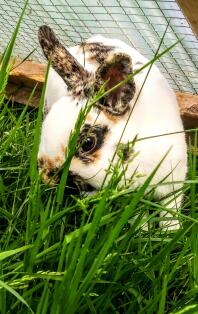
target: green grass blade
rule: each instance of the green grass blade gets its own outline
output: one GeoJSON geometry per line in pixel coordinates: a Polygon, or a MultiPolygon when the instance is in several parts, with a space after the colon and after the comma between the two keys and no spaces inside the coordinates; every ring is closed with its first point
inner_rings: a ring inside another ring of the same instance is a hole
{"type": "Polygon", "coordinates": [[[33,246],[31,245],[28,245],[15,249],[9,251],[5,251],[0,253],[0,261],[1,261],[16,254],[23,252],[31,248],[33,246]]]}
{"type": "Polygon", "coordinates": [[[16,39],[24,14],[28,3],[28,0],[26,0],[25,3],[24,7],[18,21],[11,39],[8,45],[1,61],[0,76],[0,92],[1,94],[3,90],[4,92],[5,83],[5,79],[7,82],[7,77],[8,73],[9,63],[13,49],[16,39]]]}
{"type": "Polygon", "coordinates": [[[31,313],[35,313],[33,311],[28,304],[20,294],[7,284],[4,282],[0,280],[0,286],[5,289],[13,295],[28,308],[31,313]]]}
{"type": "Polygon", "coordinates": [[[38,113],[35,130],[34,135],[34,141],[32,151],[32,153],[30,157],[30,176],[31,182],[34,182],[34,180],[37,175],[37,158],[40,140],[41,127],[42,121],[42,117],[44,104],[46,87],[47,81],[48,76],[50,67],[50,62],[49,62],[47,67],[45,77],[45,81],[43,85],[41,96],[39,104],[39,108],[38,113]]]}
{"type": "Polygon", "coordinates": [[[10,132],[8,139],[1,145],[0,160],[2,159],[9,146],[13,140],[16,133],[19,129],[21,125],[26,113],[28,109],[29,104],[31,101],[32,97],[33,97],[37,86],[35,86],[28,100],[27,104],[24,108],[17,122],[14,127],[10,132]]]}

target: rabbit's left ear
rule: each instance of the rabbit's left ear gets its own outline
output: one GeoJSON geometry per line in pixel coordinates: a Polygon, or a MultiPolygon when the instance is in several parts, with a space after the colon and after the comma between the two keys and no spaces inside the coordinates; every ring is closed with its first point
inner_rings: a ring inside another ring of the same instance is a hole
{"type": "MultiPolygon", "coordinates": [[[[105,89],[108,90],[115,86],[119,83],[126,79],[128,75],[132,74],[132,61],[130,56],[126,54],[122,53],[112,53],[108,58],[98,69],[96,73],[96,78],[95,89],[98,90],[106,81],[105,89]]],[[[120,116],[126,113],[130,108],[130,102],[134,96],[135,92],[135,83],[132,77],[132,79],[128,81],[121,86],[117,88],[111,92],[102,99],[100,101],[99,107],[107,111],[113,115],[120,116]]]]}
{"type": "Polygon", "coordinates": [[[61,43],[58,39],[55,34],[50,27],[44,25],[39,28],[38,34],[38,38],[44,54],[47,59],[51,61],[52,66],[54,69],[61,77],[65,82],[69,90],[70,90],[77,95],[80,94],[86,94],[86,84],[90,75],[61,43]]]}

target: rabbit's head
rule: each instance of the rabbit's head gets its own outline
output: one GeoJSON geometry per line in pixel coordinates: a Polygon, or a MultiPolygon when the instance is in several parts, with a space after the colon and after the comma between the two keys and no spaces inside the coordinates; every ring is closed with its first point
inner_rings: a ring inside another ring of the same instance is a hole
{"type": "MultiPolygon", "coordinates": [[[[63,165],[67,153],[69,138],[71,133],[74,129],[80,110],[94,94],[98,92],[103,84],[106,91],[125,79],[132,73],[132,61],[130,56],[123,52],[118,52],[112,47],[106,47],[99,43],[89,43],[76,47],[77,54],[76,58],[61,44],[51,29],[45,25],[39,28],[39,41],[45,56],[51,63],[53,70],[49,77],[50,83],[56,86],[55,93],[59,94],[59,89],[65,85],[65,93],[52,104],[43,121],[41,139],[38,157],[39,167],[43,175],[44,181],[48,182],[56,171],[63,165]],[[83,66],[77,59],[79,54],[79,59],[84,57],[89,67],[83,66]],[[60,77],[62,86],[59,85],[60,77]]],[[[130,105],[135,93],[135,84],[133,79],[132,79],[97,101],[88,114],[82,127],[77,142],[77,149],[75,154],[71,161],[70,170],[80,182],[87,183],[97,189],[101,186],[106,175],[106,171],[109,167],[110,162],[117,148],[118,142],[130,112],[130,105]]],[[[49,99],[51,92],[48,87],[46,98],[49,99]]]]}

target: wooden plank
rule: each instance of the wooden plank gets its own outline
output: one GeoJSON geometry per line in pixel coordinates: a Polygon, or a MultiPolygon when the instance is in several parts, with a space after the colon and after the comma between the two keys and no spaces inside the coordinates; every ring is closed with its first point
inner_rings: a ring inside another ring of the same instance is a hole
{"type": "MultiPolygon", "coordinates": [[[[8,97],[19,103],[26,104],[29,98],[33,88],[37,84],[38,84],[36,92],[32,100],[31,105],[35,107],[38,106],[41,93],[42,84],[43,84],[45,75],[46,65],[40,64],[30,61],[26,61],[20,65],[20,61],[17,62],[18,66],[13,69],[10,74],[9,78],[9,82],[7,88],[7,97],[8,97]]],[[[178,101],[182,118],[184,122],[186,128],[198,127],[198,95],[194,95],[186,93],[176,92],[176,96],[178,101]]]]}
{"type": "Polygon", "coordinates": [[[180,113],[184,123],[185,128],[191,128],[198,127],[198,95],[195,95],[187,93],[176,92],[176,95],[177,99],[180,109],[180,113]]]}
{"type": "Polygon", "coordinates": [[[196,0],[177,0],[178,3],[180,7],[188,21],[191,26],[192,29],[197,37],[198,37],[198,1],[196,0]]]}
{"type": "Polygon", "coordinates": [[[8,84],[6,88],[7,97],[14,101],[25,105],[28,101],[32,91],[36,84],[37,85],[35,93],[31,101],[30,105],[34,107],[38,107],[41,94],[41,91],[44,80],[46,68],[46,65],[30,61],[21,62],[21,60],[16,60],[9,75],[9,79],[8,84]]]}
{"type": "Polygon", "coordinates": [[[184,115],[189,117],[193,117],[198,119],[198,95],[189,94],[189,93],[176,92],[176,95],[178,103],[180,107],[180,111],[181,115],[184,115]]]}
{"type": "Polygon", "coordinates": [[[44,79],[46,67],[46,65],[30,61],[24,61],[22,64],[20,60],[17,60],[14,65],[13,69],[10,73],[9,78],[9,82],[14,83],[18,85],[20,84],[24,84],[24,85],[32,88],[33,87],[37,84],[38,84],[38,88],[41,90],[44,79]]]}
{"type": "MultiPolygon", "coordinates": [[[[22,84],[20,85],[18,85],[14,83],[8,82],[8,83],[6,87],[6,94],[7,98],[18,103],[26,105],[27,104],[33,89],[33,87],[29,87],[22,84]]],[[[33,107],[38,107],[41,95],[41,90],[38,88],[37,87],[29,105],[33,107]]]]}

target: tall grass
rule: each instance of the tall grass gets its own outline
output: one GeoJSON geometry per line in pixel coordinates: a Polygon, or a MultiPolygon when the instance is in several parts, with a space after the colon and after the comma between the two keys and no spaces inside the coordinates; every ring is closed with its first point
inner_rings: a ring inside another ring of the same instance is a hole
{"type": "MultiPolygon", "coordinates": [[[[53,188],[44,186],[38,174],[36,162],[41,125],[44,87],[39,110],[22,107],[6,100],[4,95],[9,69],[9,60],[24,10],[1,63],[0,82],[0,135],[0,217],[1,221],[0,238],[1,249],[0,254],[0,310],[2,314],[13,313],[125,313],[198,313],[197,296],[198,288],[197,201],[197,135],[189,150],[189,174],[184,188],[185,196],[182,211],[178,214],[183,222],[183,227],[175,233],[165,233],[156,225],[146,231],[142,228],[145,223],[144,212],[152,209],[146,221],[154,220],[164,207],[152,199],[152,194],[145,197],[145,191],[160,164],[146,181],[143,186],[133,192],[128,186],[120,190],[116,187],[121,175],[119,162],[114,168],[112,177],[107,187],[93,196],[84,197],[72,196],[66,185],[69,163],[75,150],[75,144],[81,124],[89,108],[82,112],[77,122],[75,131],[71,137],[69,150],[60,185],[53,188]]],[[[92,101],[92,105],[101,96],[100,92],[92,101]]]]}

